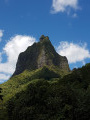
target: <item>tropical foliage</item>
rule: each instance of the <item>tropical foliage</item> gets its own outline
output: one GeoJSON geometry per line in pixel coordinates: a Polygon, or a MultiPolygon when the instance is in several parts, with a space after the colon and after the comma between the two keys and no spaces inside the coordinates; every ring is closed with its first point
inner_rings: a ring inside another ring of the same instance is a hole
{"type": "Polygon", "coordinates": [[[81,68],[75,70],[67,75],[64,76],[59,74],[59,73],[56,67],[56,69],[47,68],[46,66],[40,69],[31,72],[27,70],[20,74],[11,78],[10,80],[0,86],[2,88],[3,102],[0,103],[0,119],[7,120],[89,120],[90,118],[90,72],[90,64],[87,64],[81,68]]]}

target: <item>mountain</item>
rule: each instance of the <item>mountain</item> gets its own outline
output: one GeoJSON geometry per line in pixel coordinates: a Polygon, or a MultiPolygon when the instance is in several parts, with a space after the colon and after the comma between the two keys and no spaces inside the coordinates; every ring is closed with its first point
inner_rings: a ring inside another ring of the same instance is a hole
{"type": "Polygon", "coordinates": [[[2,90],[0,94],[2,97],[3,95],[3,100],[4,101],[0,100],[0,120],[89,120],[90,118],[90,63],[87,64],[81,68],[75,69],[72,71],[70,71],[68,63],[66,57],[59,56],[56,52],[50,41],[48,37],[42,36],[41,35],[40,41],[27,48],[27,50],[19,55],[18,61],[16,67],[16,69],[12,77],[6,82],[0,85],[0,90],[2,90]]]}
{"type": "Polygon", "coordinates": [[[64,57],[59,55],[55,50],[49,39],[49,37],[47,36],[42,35],[40,38],[40,41],[38,43],[34,43],[32,46],[28,47],[26,51],[21,53],[20,54],[18,58],[17,64],[16,65],[16,69],[13,75],[13,76],[17,75],[21,73],[25,70],[26,70],[26,69],[30,71],[38,69],[46,65],[49,66],[56,66],[61,70],[69,72],[70,71],[67,59],[64,55],[64,57]]]}

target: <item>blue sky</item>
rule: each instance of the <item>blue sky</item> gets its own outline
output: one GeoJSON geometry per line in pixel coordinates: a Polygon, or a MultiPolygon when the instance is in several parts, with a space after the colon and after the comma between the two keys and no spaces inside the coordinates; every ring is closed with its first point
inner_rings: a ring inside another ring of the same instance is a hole
{"type": "Polygon", "coordinates": [[[29,46],[33,44],[33,42],[38,41],[41,35],[43,34],[49,37],[52,43],[57,51],[60,55],[67,56],[70,66],[71,70],[75,67],[80,67],[85,64],[89,62],[90,62],[90,0],[0,0],[0,83],[1,83],[7,80],[11,75],[14,72],[16,63],[19,53],[23,51],[29,46]]]}

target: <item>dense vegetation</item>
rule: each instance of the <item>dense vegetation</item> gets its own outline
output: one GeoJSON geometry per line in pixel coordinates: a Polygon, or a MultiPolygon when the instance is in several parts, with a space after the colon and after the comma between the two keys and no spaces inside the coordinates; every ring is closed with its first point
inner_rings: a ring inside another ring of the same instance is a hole
{"type": "Polygon", "coordinates": [[[3,96],[1,94],[2,88],[0,88],[0,100],[3,100],[3,96]]]}
{"type": "Polygon", "coordinates": [[[90,64],[88,64],[80,68],[75,70],[71,73],[62,77],[64,75],[60,75],[57,69],[53,69],[45,67],[35,71],[29,72],[30,71],[25,71],[21,74],[13,77],[8,81],[0,86],[3,90],[2,92],[3,96],[3,103],[0,103],[1,107],[0,108],[0,112],[3,114],[0,117],[0,119],[7,120],[89,120],[90,118],[90,70],[90,64]]]}

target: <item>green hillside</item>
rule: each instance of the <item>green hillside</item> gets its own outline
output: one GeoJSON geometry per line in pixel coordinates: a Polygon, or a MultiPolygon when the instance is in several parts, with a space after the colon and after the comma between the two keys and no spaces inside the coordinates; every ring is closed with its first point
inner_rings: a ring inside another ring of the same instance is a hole
{"type": "Polygon", "coordinates": [[[15,94],[20,92],[21,91],[25,90],[28,84],[33,83],[39,80],[40,79],[50,80],[54,78],[58,79],[62,77],[63,77],[64,74],[67,74],[67,72],[65,73],[64,71],[60,71],[57,67],[53,66],[52,67],[44,66],[45,67],[35,70],[32,71],[26,70],[22,73],[18,75],[11,77],[11,79],[4,83],[0,85],[0,86],[2,89],[2,93],[1,93],[3,96],[3,101],[0,101],[0,119],[3,119],[3,116],[4,118],[5,116],[4,120],[5,118],[6,120],[6,112],[7,114],[6,107],[7,101],[15,95],[15,94]],[[5,115],[2,114],[5,112],[5,115]]]}
{"type": "Polygon", "coordinates": [[[90,110],[90,64],[87,64],[81,68],[77,69],[72,72],[67,74],[64,71],[60,71],[57,67],[53,66],[51,67],[45,66],[39,69],[31,71],[27,70],[26,70],[22,73],[13,77],[8,81],[0,85],[0,88],[2,88],[3,101],[0,101],[0,120],[49,120],[89,120],[90,118],[89,114],[90,110]]]}
{"type": "Polygon", "coordinates": [[[20,54],[16,65],[16,69],[10,80],[0,85],[0,120],[89,120],[90,118],[89,114],[90,110],[90,63],[85,65],[81,68],[70,71],[67,59],[65,56],[60,56],[55,50],[49,39],[49,37],[47,36],[42,35],[39,42],[35,43],[31,46],[27,48],[27,50],[21,53],[20,54]],[[3,99],[2,101],[2,97],[3,95],[3,99]]]}

